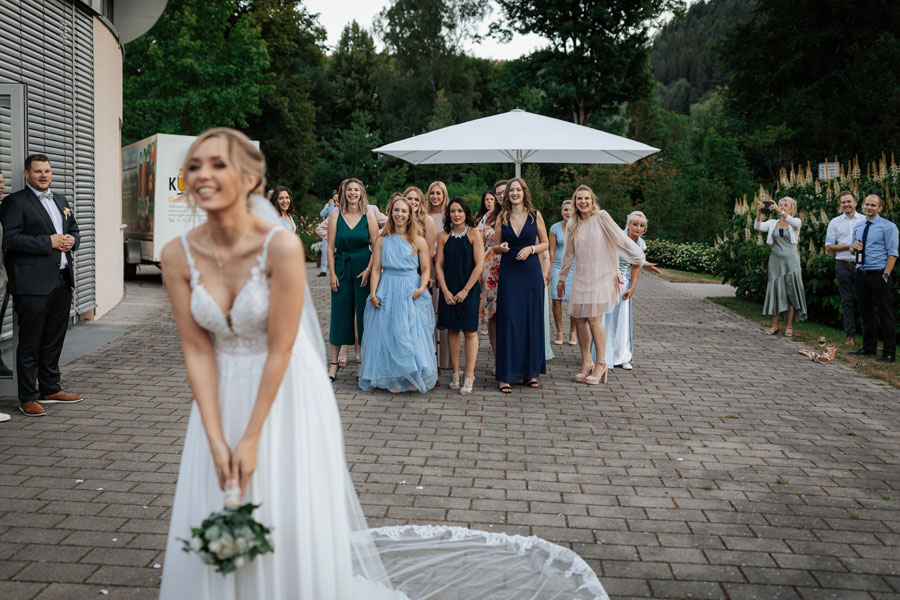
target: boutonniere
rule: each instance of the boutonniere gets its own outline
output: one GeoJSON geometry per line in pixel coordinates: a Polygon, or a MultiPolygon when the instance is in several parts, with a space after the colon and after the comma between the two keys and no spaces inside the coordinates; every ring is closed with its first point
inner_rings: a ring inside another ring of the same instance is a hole
{"type": "Polygon", "coordinates": [[[69,217],[70,213],[70,209],[68,208],[63,208],[62,210],[62,214],[67,218],[69,217]]]}

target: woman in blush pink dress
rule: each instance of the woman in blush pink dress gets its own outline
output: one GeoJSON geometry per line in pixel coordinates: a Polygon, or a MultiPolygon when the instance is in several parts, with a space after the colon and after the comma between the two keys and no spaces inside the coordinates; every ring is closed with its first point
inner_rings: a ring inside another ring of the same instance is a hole
{"type": "MultiPolygon", "coordinates": [[[[433,221],[436,232],[443,231],[445,211],[449,198],[447,187],[442,181],[435,181],[430,185],[426,194],[426,199],[430,216],[433,221]]],[[[450,369],[449,339],[447,330],[435,330],[436,352],[439,376],[442,369],[450,369]]],[[[439,293],[432,293],[436,319],[437,315],[439,293]]],[[[432,248],[432,257],[436,256],[437,245],[435,236],[432,248]]],[[[431,285],[434,292],[438,292],[436,281],[432,279],[431,285]]],[[[431,272],[433,277],[435,271],[433,262],[431,272]]],[[[440,385],[439,379],[435,387],[440,385]]]]}
{"type": "Polygon", "coordinates": [[[566,228],[566,240],[556,293],[561,298],[566,292],[566,278],[575,261],[575,269],[569,303],[570,317],[576,321],[576,330],[582,357],[582,367],[575,380],[591,384],[606,383],[608,370],[605,360],[606,337],[602,322],[602,316],[609,306],[619,303],[622,283],[618,267],[618,253],[631,264],[633,275],[646,262],[644,254],[636,244],[626,236],[605,210],[600,210],[595,194],[588,186],[582,185],[577,188],[573,197],[576,212],[566,228]],[[597,349],[597,364],[592,363],[590,353],[592,336],[597,349]]]}

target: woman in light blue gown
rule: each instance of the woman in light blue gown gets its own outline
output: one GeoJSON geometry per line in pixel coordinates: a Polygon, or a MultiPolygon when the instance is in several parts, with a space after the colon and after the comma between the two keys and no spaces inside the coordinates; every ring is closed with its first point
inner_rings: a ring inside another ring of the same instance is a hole
{"type": "Polygon", "coordinates": [[[379,388],[395,393],[417,390],[422,394],[435,386],[437,374],[434,340],[435,317],[431,297],[427,290],[430,274],[431,260],[430,251],[407,200],[401,194],[393,194],[388,209],[389,220],[373,246],[373,265],[370,287],[370,297],[365,309],[364,321],[366,325],[362,339],[359,387],[366,392],[379,388]]]}

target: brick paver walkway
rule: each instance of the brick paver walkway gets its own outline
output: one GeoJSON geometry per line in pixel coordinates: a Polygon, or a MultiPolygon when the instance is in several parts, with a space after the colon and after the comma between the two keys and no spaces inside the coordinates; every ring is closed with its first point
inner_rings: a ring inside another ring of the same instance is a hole
{"type": "MultiPolygon", "coordinates": [[[[799,356],[796,342],[764,336],[760,328],[699,297],[696,292],[643,275],[636,300],[637,369],[614,371],[607,386],[590,387],[572,382],[578,364],[576,347],[560,346],[539,391],[516,386],[513,396],[499,395],[489,377],[487,342],[483,342],[475,392],[469,398],[441,387],[425,395],[360,394],[350,367],[342,369],[337,386],[352,474],[370,524],[441,522],[539,536],[574,548],[596,569],[612,598],[880,598],[900,598],[900,393],[837,364],[819,366],[799,356]]],[[[128,299],[114,316],[135,323],[128,334],[64,368],[64,386],[90,396],[83,404],[66,408],[49,405],[49,417],[27,420],[15,412],[12,421],[0,425],[0,597],[4,599],[155,598],[182,440],[190,402],[176,334],[157,278],[128,288],[128,299]]],[[[328,294],[324,278],[311,278],[322,321],[326,320],[328,294]]],[[[14,412],[15,399],[3,399],[0,410],[14,412]]]]}

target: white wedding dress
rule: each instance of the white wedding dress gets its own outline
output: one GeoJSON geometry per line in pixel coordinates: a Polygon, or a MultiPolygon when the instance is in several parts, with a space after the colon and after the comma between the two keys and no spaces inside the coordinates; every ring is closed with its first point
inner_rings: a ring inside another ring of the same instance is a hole
{"type": "MultiPolygon", "coordinates": [[[[322,337],[307,286],[301,322],[288,366],[260,437],[257,467],[242,500],[260,505],[254,517],[272,529],[274,550],[224,577],[193,554],[183,553],[181,541],[212,512],[222,508],[223,499],[197,405],[191,411],[173,506],[160,597],[165,600],[469,600],[576,599],[609,600],[591,568],[572,551],[537,538],[467,530],[463,528],[414,525],[368,529],[346,466],[338,409],[326,370],[322,337]]],[[[184,236],[182,240],[191,271],[191,313],[196,322],[212,335],[217,360],[220,410],[224,434],[232,449],[238,443],[250,418],[267,353],[267,321],[269,309],[269,283],[265,273],[269,243],[280,227],[272,228],[250,277],[234,301],[229,320],[203,286],[184,236]]],[[[253,212],[275,223],[268,203],[254,198],[253,212]]]]}

